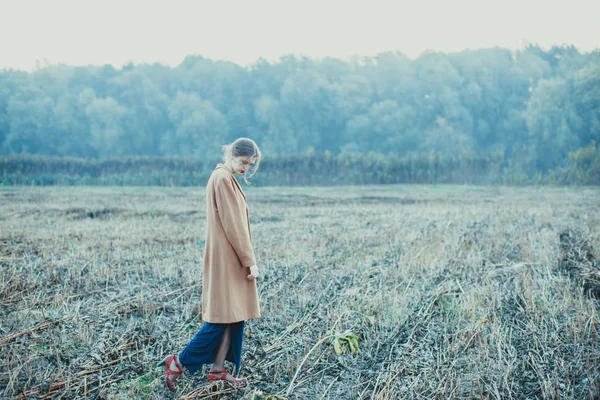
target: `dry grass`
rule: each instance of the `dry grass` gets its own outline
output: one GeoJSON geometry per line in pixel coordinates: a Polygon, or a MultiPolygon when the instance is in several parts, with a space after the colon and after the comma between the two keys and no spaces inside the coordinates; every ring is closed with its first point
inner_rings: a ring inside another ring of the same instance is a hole
{"type": "Polygon", "coordinates": [[[264,277],[260,283],[263,317],[247,325],[243,373],[250,376],[250,388],[235,390],[218,384],[208,385],[202,373],[179,380],[180,393],[173,397],[163,387],[160,369],[153,366],[165,354],[180,350],[199,328],[202,246],[205,223],[203,190],[182,189],[124,188],[13,188],[0,190],[0,398],[47,398],[267,398],[267,394],[292,399],[469,399],[598,398],[600,392],[599,304],[594,291],[600,245],[600,191],[595,189],[538,189],[392,186],[351,188],[247,188],[256,247],[264,277]],[[358,335],[359,350],[353,355],[343,335],[358,335]],[[337,354],[332,343],[337,339],[341,355],[337,354]]]}

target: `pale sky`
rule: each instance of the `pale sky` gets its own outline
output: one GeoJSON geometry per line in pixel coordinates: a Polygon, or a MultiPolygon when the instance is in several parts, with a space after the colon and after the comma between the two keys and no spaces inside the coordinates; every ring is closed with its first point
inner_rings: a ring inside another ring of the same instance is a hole
{"type": "Polygon", "coordinates": [[[555,44],[571,44],[585,52],[600,48],[600,1],[596,0],[372,0],[364,1],[342,0],[215,0],[211,1],[173,0],[165,1],[143,0],[0,0],[0,69],[8,68],[32,70],[37,64],[101,65],[110,63],[119,68],[128,62],[141,63],[158,62],[175,67],[188,55],[200,55],[217,60],[229,60],[242,65],[251,64],[261,57],[273,62],[283,55],[296,54],[313,58],[332,57],[372,56],[385,51],[401,51],[413,59],[426,50],[449,52],[497,46],[512,49],[522,48],[524,42],[537,43],[546,49],[555,44]]]}

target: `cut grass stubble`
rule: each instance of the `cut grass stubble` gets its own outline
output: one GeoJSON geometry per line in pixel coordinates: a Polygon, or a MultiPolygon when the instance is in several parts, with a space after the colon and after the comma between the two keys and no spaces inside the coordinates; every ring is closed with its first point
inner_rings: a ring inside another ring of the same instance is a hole
{"type": "MultiPolygon", "coordinates": [[[[362,188],[311,188],[309,197],[299,188],[254,188],[247,190],[256,252],[264,273],[259,285],[263,316],[247,324],[243,374],[250,376],[250,386],[239,390],[207,384],[202,373],[179,380],[180,398],[268,398],[268,394],[303,399],[489,398],[494,399],[547,398],[575,399],[592,398],[600,393],[600,347],[598,337],[598,300],[592,295],[600,243],[600,191],[593,189],[436,188],[387,186],[362,188]],[[341,351],[334,339],[356,337],[358,351],[341,351]],[[593,260],[564,255],[584,248],[593,260]]],[[[22,189],[0,198],[0,397],[81,398],[100,395],[106,398],[165,398],[161,371],[152,367],[161,356],[180,350],[200,327],[202,244],[205,227],[203,190],[186,189],[72,188],[66,197],[62,188],[22,189]]]]}

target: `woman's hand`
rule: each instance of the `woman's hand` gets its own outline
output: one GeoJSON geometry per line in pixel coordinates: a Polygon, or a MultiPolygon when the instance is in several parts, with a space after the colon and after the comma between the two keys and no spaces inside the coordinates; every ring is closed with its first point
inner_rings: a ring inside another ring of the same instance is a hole
{"type": "Polygon", "coordinates": [[[250,275],[247,276],[247,279],[250,280],[254,280],[259,277],[259,267],[255,265],[249,267],[250,269],[250,275]]]}

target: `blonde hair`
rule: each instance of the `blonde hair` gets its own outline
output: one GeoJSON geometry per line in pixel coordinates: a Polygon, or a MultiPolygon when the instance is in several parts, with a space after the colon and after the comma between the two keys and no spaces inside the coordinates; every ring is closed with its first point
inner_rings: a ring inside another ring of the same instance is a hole
{"type": "Polygon", "coordinates": [[[244,173],[244,180],[248,185],[247,175],[250,170],[252,171],[249,176],[251,177],[255,175],[259,167],[262,156],[262,154],[258,146],[252,139],[246,138],[238,138],[233,143],[222,146],[223,154],[223,161],[226,163],[234,157],[243,157],[251,159],[255,158],[255,163],[249,170],[244,173]]]}

